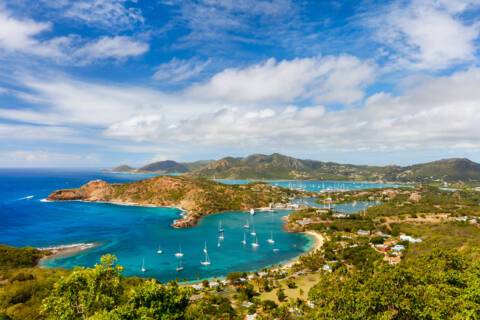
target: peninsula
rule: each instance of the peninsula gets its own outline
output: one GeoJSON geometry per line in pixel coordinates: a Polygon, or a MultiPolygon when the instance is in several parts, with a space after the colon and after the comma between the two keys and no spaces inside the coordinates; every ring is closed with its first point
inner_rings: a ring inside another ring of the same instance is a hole
{"type": "Polygon", "coordinates": [[[202,216],[214,213],[232,210],[249,210],[253,208],[263,208],[287,204],[292,197],[303,195],[304,192],[282,188],[263,183],[253,183],[242,185],[227,185],[206,179],[182,176],[178,177],[168,176],[160,176],[131,183],[111,184],[101,180],[92,181],[76,189],[67,189],[55,191],[46,198],[51,201],[69,201],[106,202],[120,204],[155,206],[176,207],[185,211],[183,218],[175,221],[172,225],[178,228],[194,226],[202,216]]]}

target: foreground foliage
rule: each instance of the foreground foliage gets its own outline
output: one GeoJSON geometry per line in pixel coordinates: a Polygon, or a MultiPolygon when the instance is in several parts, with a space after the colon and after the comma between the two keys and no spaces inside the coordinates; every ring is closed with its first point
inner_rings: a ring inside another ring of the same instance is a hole
{"type": "Polygon", "coordinates": [[[436,250],[430,254],[420,257],[411,263],[392,266],[382,263],[378,264],[371,274],[362,270],[350,273],[345,273],[340,270],[331,274],[325,274],[314,288],[310,291],[309,297],[316,307],[307,315],[320,319],[480,319],[480,262],[455,251],[448,251],[436,250]]]}

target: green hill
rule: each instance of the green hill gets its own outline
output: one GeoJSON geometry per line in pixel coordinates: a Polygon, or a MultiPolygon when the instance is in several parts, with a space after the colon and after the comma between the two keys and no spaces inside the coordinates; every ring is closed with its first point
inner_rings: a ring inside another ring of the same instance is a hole
{"type": "Polygon", "coordinates": [[[212,178],[235,179],[307,179],[330,180],[385,181],[412,182],[431,182],[435,181],[456,182],[480,182],[480,164],[466,159],[455,158],[408,166],[399,166],[395,165],[385,166],[376,166],[344,164],[305,159],[300,159],[275,153],[270,155],[256,154],[245,157],[227,157],[217,160],[189,162],[180,163],[175,161],[169,160],[152,163],[137,169],[126,166],[120,166],[113,170],[118,172],[157,173],[185,173],[190,176],[212,178]]]}

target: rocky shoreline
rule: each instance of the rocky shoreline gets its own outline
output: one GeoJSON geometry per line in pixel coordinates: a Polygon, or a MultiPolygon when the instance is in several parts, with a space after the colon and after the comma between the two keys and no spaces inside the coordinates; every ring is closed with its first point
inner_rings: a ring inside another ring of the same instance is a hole
{"type": "Polygon", "coordinates": [[[54,191],[47,197],[46,201],[77,201],[109,203],[113,204],[158,207],[173,207],[182,210],[182,217],[173,222],[172,227],[177,228],[185,228],[194,226],[204,216],[216,213],[235,210],[246,211],[257,208],[289,208],[289,203],[292,198],[305,193],[269,185],[264,183],[255,183],[244,185],[227,185],[206,179],[183,177],[161,176],[135,182],[120,184],[111,184],[101,180],[91,181],[77,189],[66,189],[54,191]]]}

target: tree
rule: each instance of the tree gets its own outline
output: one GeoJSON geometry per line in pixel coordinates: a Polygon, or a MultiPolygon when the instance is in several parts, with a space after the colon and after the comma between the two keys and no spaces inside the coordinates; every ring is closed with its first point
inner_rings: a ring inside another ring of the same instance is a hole
{"type": "Polygon", "coordinates": [[[180,287],[175,283],[164,285],[154,280],[125,281],[121,274],[123,267],[116,265],[116,257],[112,255],[106,255],[101,258],[101,262],[92,269],[84,268],[77,268],[67,277],[57,282],[51,294],[43,301],[43,314],[49,319],[69,320],[73,319],[110,320],[136,319],[151,320],[173,320],[183,318],[185,310],[188,305],[192,289],[188,287],[180,287]]]}
{"type": "Polygon", "coordinates": [[[284,290],[282,288],[278,288],[276,293],[277,297],[280,302],[284,301],[286,298],[286,296],[284,290]]]}
{"type": "Polygon", "coordinates": [[[232,306],[227,298],[217,295],[207,294],[199,300],[194,303],[190,304],[186,310],[185,315],[185,320],[196,320],[219,319],[236,319],[236,313],[232,306]]]}
{"type": "Polygon", "coordinates": [[[77,268],[67,277],[56,283],[50,296],[44,300],[43,307],[43,311],[48,319],[59,319],[63,320],[85,318],[94,315],[97,311],[112,310],[120,301],[124,288],[121,282],[121,275],[122,267],[116,265],[117,258],[112,255],[106,255],[101,258],[100,264],[96,265],[93,269],[77,268]]]}

